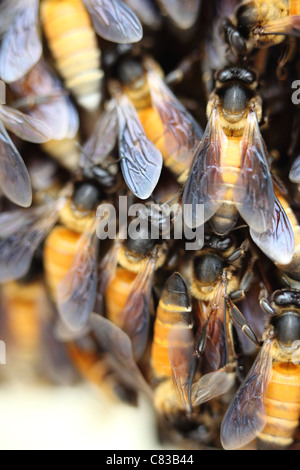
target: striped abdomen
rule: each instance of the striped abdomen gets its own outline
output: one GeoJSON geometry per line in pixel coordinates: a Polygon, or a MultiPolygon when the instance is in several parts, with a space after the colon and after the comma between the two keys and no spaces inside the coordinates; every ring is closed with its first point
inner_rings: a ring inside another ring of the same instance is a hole
{"type": "Polygon", "coordinates": [[[78,247],[77,244],[82,234],[69,230],[68,228],[61,226],[56,226],[51,232],[45,243],[44,252],[44,266],[46,281],[52,297],[55,302],[56,300],[56,296],[57,288],[61,280],[66,276],[72,265],[73,259],[78,247]]]}
{"type": "Polygon", "coordinates": [[[300,366],[292,363],[278,363],[273,366],[273,373],[271,381],[268,387],[265,402],[267,414],[267,423],[265,428],[258,438],[260,448],[275,449],[287,448],[293,441],[293,437],[295,432],[298,427],[300,415],[300,366]]]}
{"type": "Polygon", "coordinates": [[[121,267],[117,267],[116,274],[107,287],[105,299],[106,305],[106,311],[108,319],[121,328],[123,326],[120,322],[120,314],[124,308],[131,291],[136,274],[129,271],[121,267]]]}
{"type": "Polygon", "coordinates": [[[239,216],[236,206],[233,199],[233,192],[234,188],[237,183],[240,170],[241,160],[241,149],[240,145],[241,139],[232,137],[228,139],[226,152],[221,155],[220,167],[222,171],[223,180],[226,190],[221,202],[221,206],[211,220],[211,222],[217,234],[222,235],[227,233],[235,226],[239,216]]]}
{"type": "MultiPolygon", "coordinates": [[[[179,274],[175,274],[168,280],[163,292],[157,309],[157,313],[154,328],[154,334],[152,348],[152,367],[156,377],[171,377],[172,375],[168,349],[168,339],[170,331],[177,326],[184,326],[188,329],[192,329],[193,325],[192,314],[192,309],[187,290],[183,280],[179,274]]],[[[179,344],[178,348],[190,348],[191,344],[179,344]]]]}
{"type": "Polygon", "coordinates": [[[97,109],[101,100],[101,83],[103,75],[101,68],[101,54],[97,44],[97,38],[92,26],[91,20],[82,0],[43,0],[41,7],[41,16],[45,34],[50,49],[55,59],[57,68],[64,80],[67,88],[74,94],[80,105],[87,109],[92,111],[97,109]]]}

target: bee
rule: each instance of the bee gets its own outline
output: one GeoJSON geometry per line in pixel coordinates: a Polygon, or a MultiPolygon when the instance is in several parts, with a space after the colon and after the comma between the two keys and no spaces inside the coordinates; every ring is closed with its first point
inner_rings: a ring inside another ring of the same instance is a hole
{"type": "Polygon", "coordinates": [[[100,53],[95,32],[105,39],[120,43],[135,42],[142,38],[142,27],[134,12],[120,0],[105,1],[95,0],[43,0],[39,6],[39,0],[30,0],[30,4],[27,4],[18,10],[13,22],[4,36],[0,53],[0,74],[3,80],[9,83],[21,79],[40,60],[43,51],[40,34],[39,17],[40,12],[42,26],[50,49],[55,60],[58,71],[65,80],[67,88],[73,92],[80,104],[88,110],[96,110],[101,100],[101,84],[103,76],[103,72],[100,67],[101,63],[100,53]]]}
{"type": "Polygon", "coordinates": [[[79,117],[76,109],[67,95],[59,80],[44,59],[41,59],[25,76],[10,85],[16,99],[15,106],[22,109],[29,115],[42,121],[51,129],[53,138],[54,139],[42,145],[43,149],[52,156],[59,161],[62,166],[72,171],[79,167],[79,152],[76,146],[76,140],[79,129],[79,117]],[[73,149],[68,149],[68,142],[70,146],[73,141],[73,149]]]}
{"type": "Polygon", "coordinates": [[[64,321],[75,330],[83,327],[92,311],[96,293],[97,275],[98,239],[96,232],[97,221],[96,216],[96,209],[101,197],[101,191],[94,183],[81,181],[74,185],[68,184],[61,191],[56,199],[48,198],[44,203],[26,210],[13,211],[0,214],[1,232],[0,279],[1,283],[20,279],[26,275],[30,268],[34,254],[43,241],[47,238],[44,250],[44,261],[46,281],[53,298],[64,321]],[[61,225],[55,226],[60,219],[61,225]]]}
{"type": "Polygon", "coordinates": [[[257,81],[255,72],[243,68],[229,67],[218,72],[216,78],[216,87],[209,100],[207,113],[209,120],[200,146],[193,163],[183,192],[182,203],[185,209],[185,223],[192,228],[209,221],[216,233],[222,235],[229,233],[235,226],[240,215],[250,228],[250,234],[259,247],[269,253],[272,252],[277,261],[286,264],[291,261],[294,245],[294,237],[290,223],[274,191],[273,181],[267,160],[266,148],[261,135],[258,123],[261,119],[262,114],[261,101],[256,91],[257,81]],[[197,220],[197,205],[204,205],[204,220],[197,220]]]}
{"type": "Polygon", "coordinates": [[[98,158],[103,160],[114,147],[117,137],[122,171],[125,182],[134,195],[140,199],[145,200],[151,196],[160,178],[164,159],[165,166],[178,176],[191,164],[197,146],[202,135],[202,131],[200,127],[167,87],[162,79],[158,66],[151,58],[143,61],[125,57],[118,69],[118,81],[114,80],[110,81],[110,91],[113,97],[102,116],[101,121],[96,128],[107,129],[101,140],[98,138],[99,145],[97,150],[98,158]]]}
{"type": "Polygon", "coordinates": [[[194,346],[193,329],[193,320],[192,307],[187,287],[182,277],[179,273],[175,273],[167,280],[158,305],[155,321],[151,355],[151,363],[154,377],[159,382],[155,391],[155,405],[157,410],[166,416],[170,416],[178,410],[182,410],[189,415],[191,414],[191,383],[193,379],[193,350],[194,346]]]}
{"type": "Polygon", "coordinates": [[[243,447],[256,438],[258,438],[258,446],[262,449],[284,449],[293,443],[293,436],[299,426],[300,408],[300,369],[299,365],[300,353],[299,349],[300,339],[300,304],[299,291],[291,289],[284,289],[273,294],[271,305],[266,299],[263,303],[265,309],[271,315],[263,337],[261,350],[247,377],[237,393],[224,418],[221,431],[221,439],[224,449],[237,449],[243,447]]]}
{"type": "Polygon", "coordinates": [[[274,2],[270,0],[243,0],[237,8],[232,17],[228,18],[224,20],[223,29],[225,41],[229,44],[234,52],[238,55],[244,55],[256,49],[269,47],[283,42],[287,36],[299,36],[300,26],[300,5],[298,0],[281,0],[274,2]]]}
{"type": "Polygon", "coordinates": [[[178,29],[183,30],[188,30],[192,28],[196,23],[198,19],[200,11],[201,5],[201,0],[186,0],[182,1],[178,0],[174,1],[168,0],[159,0],[162,10],[175,25],[178,29]]]}
{"type": "Polygon", "coordinates": [[[239,357],[238,340],[234,326],[236,324],[243,329],[244,333],[252,339],[256,338],[252,330],[246,325],[246,321],[233,302],[243,299],[251,286],[254,278],[253,268],[256,260],[254,256],[248,263],[248,267],[244,269],[241,259],[249,249],[249,245],[247,241],[237,248],[236,241],[233,236],[222,237],[215,235],[208,235],[206,239],[204,248],[193,256],[190,289],[192,297],[198,301],[198,332],[195,343],[195,353],[201,360],[201,366],[202,376],[198,382],[193,385],[192,392],[193,407],[227,392],[232,388],[239,357]]]}
{"type": "Polygon", "coordinates": [[[100,265],[101,281],[100,291],[105,297],[106,312],[107,318],[125,331],[131,340],[133,345],[134,356],[137,360],[141,358],[145,350],[148,338],[150,322],[150,314],[152,302],[152,289],[155,272],[165,264],[167,250],[167,244],[151,238],[149,228],[143,227],[136,237],[132,238],[129,232],[127,240],[123,243],[118,239],[108,254],[100,265]]]}

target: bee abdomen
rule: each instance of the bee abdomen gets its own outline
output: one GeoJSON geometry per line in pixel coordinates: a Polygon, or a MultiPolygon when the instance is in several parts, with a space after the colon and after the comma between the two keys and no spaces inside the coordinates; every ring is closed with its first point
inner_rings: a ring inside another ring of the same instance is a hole
{"type": "Polygon", "coordinates": [[[109,284],[107,289],[105,298],[106,306],[106,311],[108,319],[121,328],[123,326],[120,322],[120,314],[124,308],[131,291],[133,283],[137,275],[123,268],[118,267],[114,278],[109,284]]]}
{"type": "Polygon", "coordinates": [[[44,265],[46,281],[51,295],[54,301],[56,300],[56,296],[58,285],[70,270],[77,248],[77,244],[81,235],[62,226],[57,226],[52,230],[45,243],[44,254],[44,265]]]}
{"type": "Polygon", "coordinates": [[[294,434],[298,426],[300,414],[300,366],[289,363],[281,363],[274,366],[272,378],[268,388],[265,402],[267,414],[267,423],[264,430],[259,436],[259,447],[263,449],[283,449],[292,444],[294,434]]]}
{"type": "MultiPolygon", "coordinates": [[[[154,335],[152,347],[152,367],[156,377],[171,377],[172,373],[168,350],[168,337],[171,329],[179,325],[183,325],[188,329],[193,327],[192,310],[187,290],[184,282],[180,275],[175,273],[167,282],[163,292],[157,310],[157,314],[154,327],[154,335]]],[[[179,347],[184,348],[190,348],[191,344],[180,344],[179,347]]]]}
{"type": "Polygon", "coordinates": [[[41,15],[44,26],[44,31],[47,38],[49,47],[56,61],[57,68],[65,81],[66,87],[72,91],[81,105],[87,109],[92,111],[97,109],[101,100],[101,84],[103,73],[100,67],[101,58],[96,36],[92,26],[90,18],[81,0],[46,0],[42,2],[41,11],[41,15]]]}

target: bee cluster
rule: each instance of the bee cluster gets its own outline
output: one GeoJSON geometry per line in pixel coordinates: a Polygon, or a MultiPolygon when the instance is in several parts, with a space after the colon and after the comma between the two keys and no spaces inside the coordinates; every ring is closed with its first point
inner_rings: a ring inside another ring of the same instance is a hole
{"type": "Polygon", "coordinates": [[[299,446],[300,388],[300,227],[298,222],[300,197],[300,126],[299,71],[300,0],[32,0],[25,2],[3,0],[0,4],[0,76],[7,95],[0,106],[0,183],[1,199],[0,230],[1,338],[7,343],[8,363],[6,375],[43,378],[54,383],[72,383],[80,378],[99,385],[120,400],[136,405],[138,393],[146,394],[154,408],[161,439],[184,449],[285,449],[299,446]]]}

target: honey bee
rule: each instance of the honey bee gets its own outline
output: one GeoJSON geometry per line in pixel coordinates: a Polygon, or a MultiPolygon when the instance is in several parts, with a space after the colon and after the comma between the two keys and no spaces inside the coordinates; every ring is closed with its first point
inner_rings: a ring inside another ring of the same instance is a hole
{"type": "Polygon", "coordinates": [[[206,238],[204,249],[194,255],[192,262],[191,284],[190,288],[193,298],[198,301],[199,316],[198,321],[198,332],[195,344],[197,356],[203,360],[201,365],[202,377],[193,386],[192,392],[193,406],[201,404],[229,391],[233,385],[238,362],[237,339],[234,324],[238,325],[251,340],[257,341],[253,331],[247,325],[245,319],[237,308],[234,302],[242,299],[250,288],[254,278],[253,268],[256,258],[251,259],[246,269],[242,267],[241,259],[249,249],[249,244],[245,241],[238,249],[235,240],[232,236],[223,237],[211,235],[206,238]]]}
{"type": "Polygon", "coordinates": [[[159,240],[152,239],[149,231],[144,227],[135,238],[131,238],[129,233],[128,239],[123,244],[118,239],[100,266],[101,280],[100,292],[105,296],[105,301],[107,318],[125,331],[131,340],[133,345],[134,356],[137,360],[141,358],[145,350],[148,338],[150,321],[150,313],[152,301],[152,290],[154,275],[157,270],[163,266],[166,258],[167,251],[167,247],[165,243],[161,244],[159,240]]]}
{"type": "Polygon", "coordinates": [[[67,88],[72,91],[81,105],[89,110],[96,110],[101,100],[101,84],[103,76],[103,72],[100,67],[100,53],[95,32],[105,39],[119,43],[136,42],[142,38],[142,27],[134,12],[120,0],[101,1],[97,0],[43,0],[40,7],[39,0],[30,0],[30,4],[27,4],[18,10],[13,22],[8,29],[3,39],[0,54],[0,74],[3,80],[9,83],[19,80],[38,62],[42,54],[42,47],[39,24],[39,8],[44,32],[56,63],[57,69],[65,80],[67,88]]]}
{"type": "Polygon", "coordinates": [[[154,377],[159,381],[155,391],[154,403],[158,411],[169,417],[180,409],[190,416],[192,410],[191,405],[191,385],[193,378],[193,351],[194,347],[193,328],[193,320],[192,307],[187,287],[182,277],[179,273],[174,273],[167,281],[160,299],[157,311],[154,327],[154,331],[151,355],[151,362],[154,377]]]}
{"type": "Polygon", "coordinates": [[[53,298],[64,321],[75,330],[83,327],[93,309],[93,301],[96,297],[98,241],[96,230],[96,209],[101,197],[101,190],[91,182],[80,182],[74,185],[66,185],[60,192],[56,199],[48,198],[43,204],[29,209],[2,213],[0,217],[2,222],[1,228],[0,283],[21,279],[29,271],[34,254],[43,241],[47,238],[44,251],[44,263],[46,280],[53,298]],[[55,226],[60,219],[62,225],[55,226]]]}
{"type": "Polygon", "coordinates": [[[52,140],[43,145],[44,150],[59,161],[62,166],[72,171],[78,167],[79,163],[79,152],[76,146],[76,139],[79,128],[79,117],[76,109],[67,95],[59,80],[46,62],[42,58],[28,73],[28,74],[16,82],[12,83],[10,86],[17,100],[15,106],[24,109],[27,114],[40,120],[46,124],[51,130],[54,141],[52,140]],[[73,142],[73,149],[69,151],[67,144],[73,142]]]}
{"type": "Polygon", "coordinates": [[[188,30],[192,28],[198,20],[201,4],[201,0],[186,0],[182,1],[178,0],[174,1],[168,0],[159,0],[162,10],[175,25],[175,26],[181,30],[188,30]]]}
{"type": "Polygon", "coordinates": [[[110,90],[113,97],[102,116],[101,121],[96,128],[106,129],[105,133],[98,141],[98,158],[104,159],[114,147],[117,137],[123,177],[128,187],[137,198],[145,200],[151,196],[158,183],[161,173],[164,159],[165,166],[178,176],[191,164],[202,133],[201,129],[192,117],[176,98],[162,80],[158,66],[152,59],[145,59],[143,64],[138,60],[126,58],[119,67],[118,75],[119,81],[111,81],[110,90]]]}
{"type": "Polygon", "coordinates": [[[261,350],[248,375],[236,395],[224,418],[221,431],[221,439],[224,449],[237,449],[243,447],[258,437],[258,446],[262,449],[284,449],[293,443],[293,436],[299,426],[300,408],[300,373],[299,362],[300,326],[299,313],[300,304],[299,291],[291,289],[284,289],[273,294],[271,305],[266,301],[262,302],[266,310],[271,316],[263,337],[261,350]]]}
{"type": "Polygon", "coordinates": [[[209,119],[205,133],[185,185],[182,201],[185,211],[185,223],[192,228],[209,221],[216,233],[222,235],[230,232],[236,224],[240,214],[249,227],[251,236],[260,248],[272,253],[277,261],[286,264],[291,261],[294,245],[294,238],[291,226],[285,213],[275,194],[272,177],[267,160],[266,148],[261,135],[258,122],[261,120],[262,112],[260,99],[256,91],[257,84],[255,72],[245,69],[230,67],[217,72],[216,87],[210,98],[207,112],[209,119]],[[197,207],[201,203],[204,207],[204,220],[197,220],[197,207]]]}
{"type": "Polygon", "coordinates": [[[250,52],[254,49],[269,47],[281,43],[288,36],[299,36],[300,26],[300,5],[298,0],[281,0],[274,2],[270,0],[243,0],[237,8],[233,16],[224,20],[223,28],[225,40],[231,47],[234,52],[239,55],[244,55],[250,52]]]}

